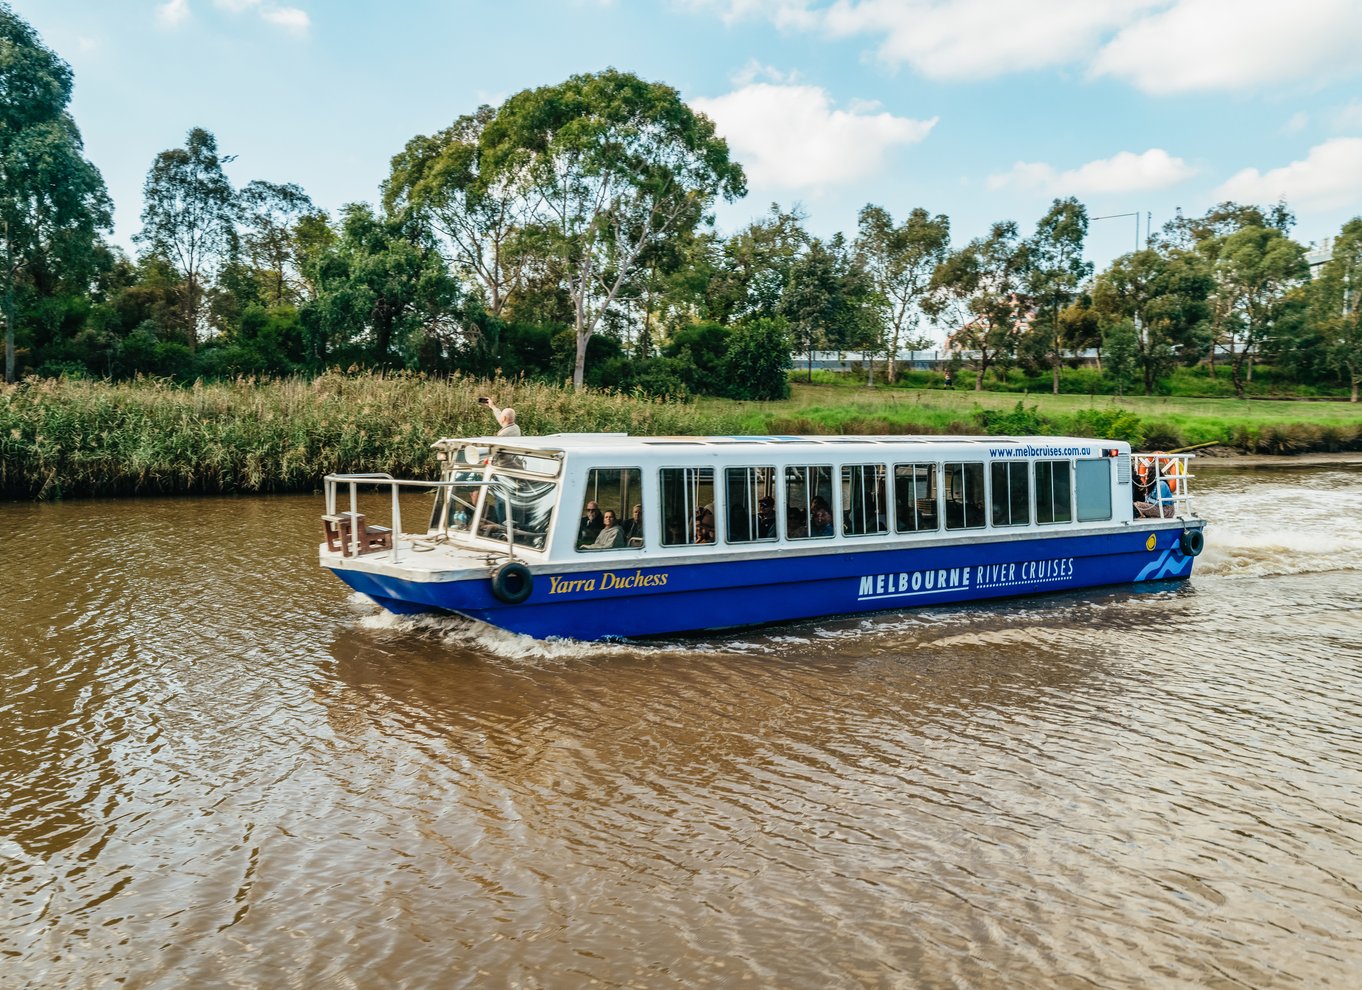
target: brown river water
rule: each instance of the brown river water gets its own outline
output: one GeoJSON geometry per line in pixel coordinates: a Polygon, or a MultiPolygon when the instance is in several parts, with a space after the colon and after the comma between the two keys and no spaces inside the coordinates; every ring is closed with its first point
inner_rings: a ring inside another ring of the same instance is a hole
{"type": "Polygon", "coordinates": [[[1208,548],[1187,585],[1118,589],[631,644],[535,643],[450,618],[398,619],[380,614],[315,565],[321,498],[161,499],[0,505],[5,550],[0,589],[0,987],[546,987],[1014,988],[1357,987],[1362,959],[1362,465],[1275,469],[1201,468],[1196,506],[1210,521],[1208,548]]]}

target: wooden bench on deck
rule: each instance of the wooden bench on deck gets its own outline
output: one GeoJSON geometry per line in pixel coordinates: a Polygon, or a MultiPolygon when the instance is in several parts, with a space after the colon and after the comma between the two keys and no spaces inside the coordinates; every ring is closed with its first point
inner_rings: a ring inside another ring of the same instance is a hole
{"type": "Polygon", "coordinates": [[[359,555],[382,550],[391,550],[393,546],[393,534],[390,528],[377,525],[368,525],[363,513],[342,512],[334,515],[323,515],[322,520],[325,537],[329,552],[340,552],[344,557],[353,555],[357,541],[359,555]]]}

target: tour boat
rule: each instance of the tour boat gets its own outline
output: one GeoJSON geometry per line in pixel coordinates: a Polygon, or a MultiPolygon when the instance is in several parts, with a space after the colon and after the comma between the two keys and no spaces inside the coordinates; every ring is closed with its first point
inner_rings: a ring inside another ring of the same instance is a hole
{"type": "Polygon", "coordinates": [[[636,437],[623,434],[561,434],[552,436],[443,439],[433,445],[442,470],[439,481],[400,479],[384,474],[337,474],[326,477],[321,563],[354,589],[394,613],[451,612],[529,636],[594,640],[707,630],[1188,577],[1203,546],[1205,522],[1192,513],[1188,454],[1132,455],[1127,442],[1051,437],[815,436],[636,437]],[[427,526],[417,533],[402,526],[403,499],[434,496],[427,526]]]}

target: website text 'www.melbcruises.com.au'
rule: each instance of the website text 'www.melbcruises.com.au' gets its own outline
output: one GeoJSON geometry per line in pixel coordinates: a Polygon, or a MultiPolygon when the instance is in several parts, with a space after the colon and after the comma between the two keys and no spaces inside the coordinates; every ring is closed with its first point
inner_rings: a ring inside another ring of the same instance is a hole
{"type": "Polygon", "coordinates": [[[1063,447],[1059,446],[1031,446],[1027,445],[1007,448],[989,448],[990,457],[1003,458],[1068,457],[1075,456],[1084,457],[1093,456],[1093,448],[1086,446],[1082,447],[1074,446],[1063,447]]]}

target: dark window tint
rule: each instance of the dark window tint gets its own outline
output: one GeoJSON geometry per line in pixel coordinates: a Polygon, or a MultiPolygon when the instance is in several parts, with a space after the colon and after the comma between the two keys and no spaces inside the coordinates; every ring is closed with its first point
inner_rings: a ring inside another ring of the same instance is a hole
{"type": "Polygon", "coordinates": [[[939,515],[935,464],[896,464],[894,471],[895,524],[898,532],[912,532],[937,529],[939,525],[939,515]]]}
{"type": "Polygon", "coordinates": [[[827,538],[834,535],[832,502],[833,474],[831,466],[801,466],[785,468],[785,499],[787,518],[787,539],[827,538]]]}
{"type": "Polygon", "coordinates": [[[775,471],[773,467],[742,467],[725,469],[725,502],[728,515],[728,542],[741,543],[776,539],[778,535],[776,522],[775,471]]]}
{"type": "Polygon", "coordinates": [[[844,465],[841,470],[843,521],[843,534],[850,536],[883,534],[888,532],[888,508],[886,492],[886,467],[880,463],[859,465],[844,465]]]}
{"type": "Polygon", "coordinates": [[[947,529],[982,528],[985,523],[984,464],[975,462],[954,462],[943,465],[944,497],[944,506],[947,529]]]}
{"type": "Polygon", "coordinates": [[[1028,469],[1027,462],[996,462],[991,465],[991,522],[994,527],[1020,526],[1030,524],[1029,507],[1030,503],[1028,469]]]}
{"type": "Polygon", "coordinates": [[[661,496],[662,543],[666,545],[711,544],[715,541],[716,519],[714,509],[714,470],[708,467],[700,468],[663,468],[659,473],[661,496]]]}
{"type": "Polygon", "coordinates": [[[1069,461],[1039,461],[1034,464],[1036,519],[1037,524],[1067,523],[1072,521],[1071,473],[1069,461]]]}

